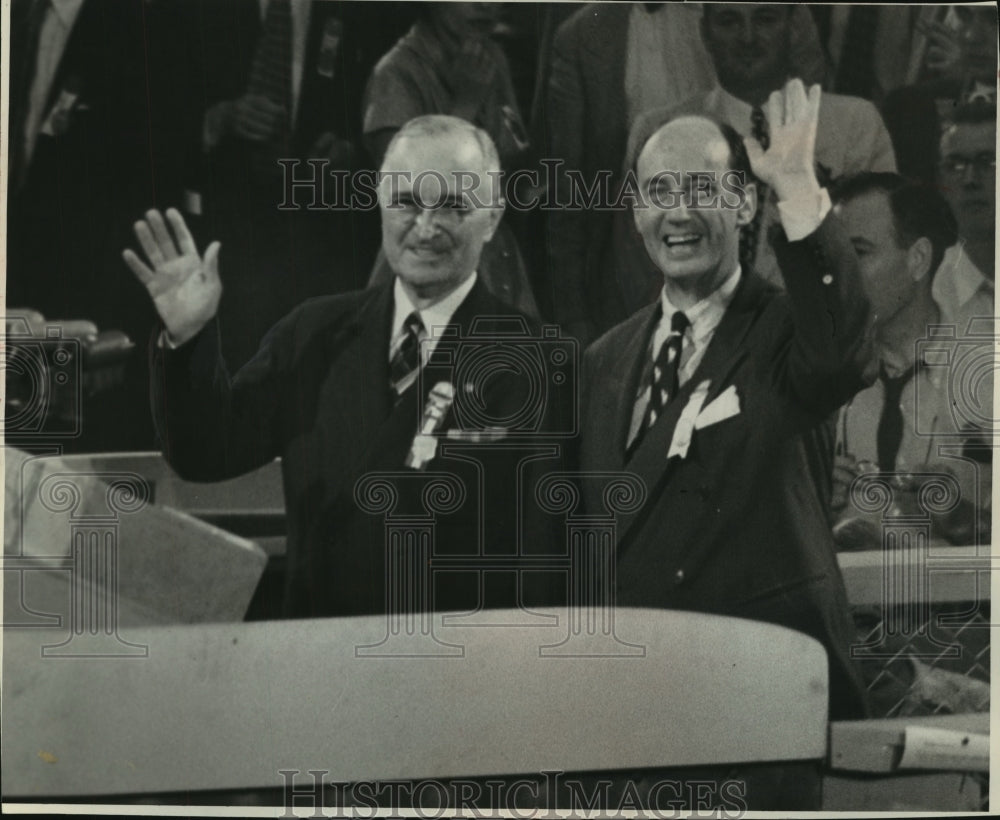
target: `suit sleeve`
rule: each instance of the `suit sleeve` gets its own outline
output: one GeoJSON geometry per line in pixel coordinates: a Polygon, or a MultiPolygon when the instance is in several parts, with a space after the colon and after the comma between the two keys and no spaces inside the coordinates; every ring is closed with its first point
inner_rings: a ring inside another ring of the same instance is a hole
{"type": "MultiPolygon", "coordinates": [[[[548,90],[548,119],[550,126],[550,156],[563,161],[556,176],[561,201],[569,189],[567,171],[582,171],[584,166],[585,100],[577,50],[577,18],[573,17],[561,25],[554,38],[552,61],[548,90]]],[[[571,332],[589,319],[584,291],[587,213],[579,209],[568,206],[550,213],[548,223],[548,244],[553,302],[556,320],[571,332]]]]}
{"type": "Polygon", "coordinates": [[[779,376],[787,393],[812,416],[825,417],[870,383],[870,366],[874,353],[870,329],[870,311],[861,280],[856,253],[831,212],[811,235],[791,243],[782,231],[774,240],[775,253],[784,279],[791,310],[791,333],[776,352],[779,376]]]}
{"type": "Polygon", "coordinates": [[[280,346],[294,315],[276,326],[265,338],[257,354],[231,380],[222,357],[218,324],[214,319],[193,339],[176,349],[164,349],[154,342],[150,345],[151,371],[151,396],[154,421],[166,460],[183,479],[197,481],[215,481],[235,477],[264,465],[279,455],[277,414],[279,397],[286,394],[278,362],[280,346]]]}

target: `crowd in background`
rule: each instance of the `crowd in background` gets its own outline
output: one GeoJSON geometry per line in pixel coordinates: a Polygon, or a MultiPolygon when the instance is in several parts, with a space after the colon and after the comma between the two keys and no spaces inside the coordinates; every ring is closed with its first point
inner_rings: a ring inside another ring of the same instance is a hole
{"type": "MultiPolygon", "coordinates": [[[[378,167],[394,132],[418,114],[447,113],[475,122],[494,138],[506,174],[560,161],[555,184],[606,177],[614,198],[646,137],[676,113],[705,112],[747,136],[767,139],[761,106],[789,75],[823,85],[816,155],[821,181],[833,190],[864,173],[876,177],[841,196],[845,204],[867,196],[917,198],[929,188],[945,195],[932,224],[955,224],[926,281],[939,305],[993,313],[997,7],[620,3],[585,4],[378,2],[330,0],[14,0],[11,12],[7,305],[35,309],[50,319],[86,318],[102,329],[121,329],[136,343],[125,377],[86,406],[83,435],[71,446],[92,450],[153,448],[145,351],[156,318],[148,298],[120,261],[135,222],[149,207],[182,209],[200,248],[220,239],[225,273],[220,315],[227,362],[233,371],[251,357],[266,330],[306,297],[362,288],[391,274],[381,253],[377,208],[311,208],[310,186],[298,186],[287,209],[284,159],[300,160],[294,178],[308,178],[317,159],[344,181],[378,167]]],[[[656,297],[661,281],[642,247],[628,211],[509,209],[483,254],[479,274],[497,295],[527,314],[555,323],[585,344],[656,297]]],[[[776,220],[776,202],[764,192],[759,216],[744,234],[743,262],[781,285],[767,237],[776,220]]]]}

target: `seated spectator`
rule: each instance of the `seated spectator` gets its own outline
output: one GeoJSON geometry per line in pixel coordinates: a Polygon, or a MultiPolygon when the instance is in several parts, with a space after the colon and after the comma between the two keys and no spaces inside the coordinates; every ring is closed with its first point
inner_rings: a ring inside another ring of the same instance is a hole
{"type": "MultiPolygon", "coordinates": [[[[417,22],[377,64],[365,90],[363,104],[363,142],[378,165],[394,135],[407,122],[423,114],[451,114],[478,125],[492,137],[499,153],[504,172],[517,169],[528,147],[527,135],[516,100],[507,61],[500,47],[489,38],[498,22],[499,3],[425,3],[417,22]]],[[[484,250],[479,271],[485,283],[496,294],[531,317],[538,317],[538,310],[516,238],[507,225],[503,224],[484,250]]],[[[383,254],[378,256],[370,283],[385,282],[392,276],[383,254]]]]}
{"type": "Polygon", "coordinates": [[[971,349],[974,360],[976,340],[967,335],[967,312],[953,313],[950,305],[936,300],[932,284],[947,248],[955,244],[959,227],[945,199],[935,189],[910,182],[895,174],[863,174],[844,182],[835,193],[838,213],[859,257],[864,284],[873,308],[873,331],[878,357],[878,381],[859,393],[841,411],[838,427],[833,509],[839,519],[836,530],[840,547],[876,549],[881,546],[881,522],[858,512],[849,490],[856,476],[866,472],[891,473],[899,511],[919,513],[916,496],[922,483],[941,473],[961,494],[959,503],[949,514],[932,517],[934,537],[955,544],[977,543],[977,502],[989,502],[981,493],[988,478],[983,470],[954,454],[954,445],[976,438],[975,418],[992,414],[992,380],[980,379],[969,396],[956,378],[971,349]],[[934,326],[950,326],[954,331],[944,337],[934,326]],[[952,451],[939,448],[940,444],[952,444],[952,451]],[[947,348],[948,357],[941,356],[940,348],[947,348]]]}

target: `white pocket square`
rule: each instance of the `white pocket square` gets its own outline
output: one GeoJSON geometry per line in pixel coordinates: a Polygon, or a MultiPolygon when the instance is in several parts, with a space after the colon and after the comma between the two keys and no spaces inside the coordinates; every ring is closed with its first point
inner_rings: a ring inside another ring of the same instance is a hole
{"type": "Polygon", "coordinates": [[[695,423],[695,429],[701,429],[737,415],[741,412],[739,399],[735,385],[731,385],[699,413],[695,423]]]}

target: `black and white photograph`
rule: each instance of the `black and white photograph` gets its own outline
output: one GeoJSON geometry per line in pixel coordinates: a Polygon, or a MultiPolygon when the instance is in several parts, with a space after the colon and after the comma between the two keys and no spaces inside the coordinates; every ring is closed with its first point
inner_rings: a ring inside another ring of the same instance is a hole
{"type": "Polygon", "coordinates": [[[446,0],[0,0],[0,145],[4,503],[0,708],[0,798],[9,814],[377,818],[745,818],[765,812],[988,814],[992,807],[990,725],[993,452],[1000,444],[994,398],[1000,331],[995,305],[998,4],[450,1],[446,0]]]}

